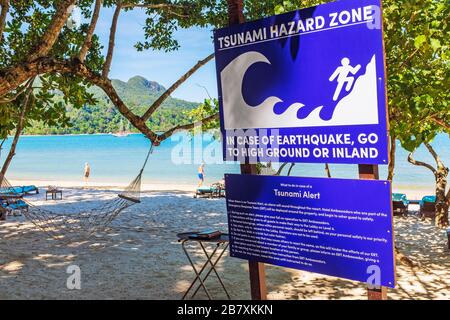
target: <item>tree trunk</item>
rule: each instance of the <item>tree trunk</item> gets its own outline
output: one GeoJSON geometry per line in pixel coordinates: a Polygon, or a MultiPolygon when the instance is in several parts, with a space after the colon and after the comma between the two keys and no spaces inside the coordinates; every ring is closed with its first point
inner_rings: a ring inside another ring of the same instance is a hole
{"type": "Polygon", "coordinates": [[[69,9],[72,6],[76,4],[77,0],[62,0],[56,3],[56,11],[52,18],[51,22],[43,34],[43,36],[37,41],[32,53],[28,56],[27,61],[30,62],[41,57],[44,57],[52,48],[57,39],[60,32],[67,20],[71,13],[69,9]]]}
{"type": "Polygon", "coordinates": [[[7,16],[8,11],[10,6],[10,4],[9,0],[3,0],[5,1],[0,1],[1,8],[0,15],[0,43],[2,42],[3,38],[3,32],[5,27],[7,16]]]}
{"type": "Polygon", "coordinates": [[[438,167],[436,175],[436,213],[435,222],[436,226],[441,228],[445,228],[449,226],[449,212],[450,204],[446,196],[447,179],[448,173],[448,169],[446,168],[438,167]]]}
{"type": "Polygon", "coordinates": [[[84,61],[90,48],[92,44],[92,38],[96,27],[100,12],[101,6],[101,0],[96,0],[95,6],[92,18],[86,36],[84,43],[81,49],[79,54],[79,58],[81,62],[85,62],[84,61]]]}
{"type": "Polygon", "coordinates": [[[4,163],[0,172],[0,176],[5,176],[8,169],[10,165],[15,154],[16,147],[21,133],[21,129],[20,131],[18,127],[16,130],[16,132],[10,150],[6,159],[4,163]]]}
{"type": "Polygon", "coordinates": [[[287,162],[285,163],[283,163],[279,168],[276,174],[274,175],[279,176],[280,176],[283,170],[289,163],[287,162]]]}
{"type": "Polygon", "coordinates": [[[227,0],[228,5],[229,19],[229,24],[232,25],[243,23],[245,22],[245,18],[243,14],[243,1],[241,0],[227,0]]]}
{"type": "Polygon", "coordinates": [[[415,160],[411,152],[408,157],[408,161],[414,165],[421,166],[425,167],[432,171],[435,177],[436,187],[436,196],[435,219],[435,225],[440,228],[444,228],[449,226],[449,216],[448,212],[450,205],[450,189],[446,195],[447,181],[449,171],[435,151],[429,143],[423,143],[426,147],[435,160],[436,164],[436,168],[427,163],[415,160]]]}
{"type": "Polygon", "coordinates": [[[396,142],[396,137],[393,135],[391,135],[390,138],[390,142],[391,146],[390,151],[390,159],[388,169],[388,175],[387,180],[392,181],[394,177],[395,164],[396,142]]]}
{"type": "Polygon", "coordinates": [[[152,104],[142,117],[142,120],[147,121],[151,116],[174,91],[182,84],[188,79],[199,69],[213,59],[215,55],[214,52],[207,57],[205,59],[201,60],[194,66],[185,74],[181,77],[168,89],[152,104]]]}
{"type": "Polygon", "coordinates": [[[109,74],[111,66],[113,56],[114,52],[115,42],[116,33],[117,29],[117,25],[120,13],[122,9],[122,5],[120,1],[116,7],[113,17],[112,22],[110,29],[110,33],[108,49],[103,68],[102,74],[105,79],[109,74]]]}
{"type": "Polygon", "coordinates": [[[0,158],[1,156],[1,151],[3,146],[7,139],[8,138],[5,138],[1,141],[0,146],[0,158]]]}
{"type": "Polygon", "coordinates": [[[290,176],[291,174],[291,172],[293,168],[295,165],[295,163],[291,163],[291,165],[288,171],[288,174],[286,175],[290,176]]]}
{"type": "Polygon", "coordinates": [[[449,213],[450,201],[446,195],[447,181],[449,170],[444,164],[440,158],[432,147],[429,143],[425,143],[425,145],[435,160],[437,165],[435,173],[436,187],[436,211],[435,222],[436,226],[441,228],[445,228],[449,226],[449,213]]]}
{"type": "MultiPolygon", "coordinates": [[[[5,176],[8,169],[15,154],[16,147],[23,129],[26,115],[27,112],[31,103],[31,97],[32,87],[30,86],[26,93],[25,98],[23,102],[23,106],[18,122],[13,140],[7,157],[0,172],[0,176],[3,177],[5,176]]],[[[32,81],[31,84],[32,86],[32,81]]]]}
{"type": "Polygon", "coordinates": [[[330,168],[328,163],[326,163],[325,166],[325,170],[328,178],[331,178],[332,177],[331,174],[330,168]]]}

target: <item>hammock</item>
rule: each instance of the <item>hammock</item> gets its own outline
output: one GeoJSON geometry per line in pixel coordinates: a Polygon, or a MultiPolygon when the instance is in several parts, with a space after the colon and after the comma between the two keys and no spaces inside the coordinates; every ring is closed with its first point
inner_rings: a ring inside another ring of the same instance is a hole
{"type": "MultiPolygon", "coordinates": [[[[135,179],[119,194],[114,199],[108,200],[99,206],[79,213],[56,213],[39,207],[22,198],[18,201],[22,201],[28,205],[28,209],[22,211],[25,217],[36,226],[54,238],[60,240],[69,241],[86,240],[96,233],[105,230],[108,225],[124,210],[136,204],[140,203],[140,199],[142,175],[148,161],[149,157],[153,150],[153,145],[152,143],[141,170],[135,179]]],[[[9,195],[13,197],[19,197],[18,193],[11,185],[6,178],[0,175],[0,188],[2,196],[9,195]]]]}

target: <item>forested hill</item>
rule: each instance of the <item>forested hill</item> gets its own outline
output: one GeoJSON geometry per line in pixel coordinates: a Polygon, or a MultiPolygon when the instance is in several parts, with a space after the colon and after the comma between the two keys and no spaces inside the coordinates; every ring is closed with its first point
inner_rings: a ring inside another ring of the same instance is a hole
{"type": "MultiPolygon", "coordinates": [[[[70,117],[72,126],[67,128],[50,127],[46,127],[39,123],[25,130],[24,134],[83,134],[116,132],[122,129],[130,131],[137,132],[131,125],[116,109],[101,89],[94,87],[90,89],[98,101],[97,105],[85,106],[81,109],[74,109],[68,106],[67,111],[70,117]]],[[[113,84],[119,95],[135,114],[142,115],[155,100],[166,90],[163,86],[156,82],[148,80],[140,76],[136,76],[131,78],[126,82],[119,80],[112,80],[113,84]]],[[[195,103],[169,97],[152,117],[150,121],[150,126],[154,131],[167,130],[173,126],[187,121],[186,113],[199,105],[195,103]]]]}

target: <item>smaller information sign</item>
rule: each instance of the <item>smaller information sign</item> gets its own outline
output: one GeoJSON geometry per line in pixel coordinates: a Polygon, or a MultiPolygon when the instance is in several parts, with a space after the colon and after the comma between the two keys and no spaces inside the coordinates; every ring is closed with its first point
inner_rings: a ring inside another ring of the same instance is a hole
{"type": "Polygon", "coordinates": [[[387,181],[330,179],[270,176],[226,175],[227,197],[227,207],[229,224],[231,256],[239,258],[308,271],[367,283],[371,285],[391,287],[395,286],[395,266],[393,240],[391,197],[391,184],[387,181]]]}

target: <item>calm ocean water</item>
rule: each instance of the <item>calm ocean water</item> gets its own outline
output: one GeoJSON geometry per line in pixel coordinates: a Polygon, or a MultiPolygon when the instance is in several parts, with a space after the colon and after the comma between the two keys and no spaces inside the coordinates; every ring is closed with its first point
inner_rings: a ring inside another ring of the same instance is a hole
{"type": "MultiPolygon", "coordinates": [[[[128,183],[136,176],[144,159],[150,143],[144,136],[137,134],[119,138],[109,135],[55,136],[24,136],[20,140],[15,157],[8,173],[9,179],[30,180],[82,181],[84,162],[89,162],[92,168],[92,182],[128,183]]],[[[194,160],[201,161],[202,149],[198,147],[199,143],[184,136],[178,135],[166,141],[159,147],[152,154],[144,175],[144,183],[166,183],[193,184],[197,183],[196,175],[198,164],[186,164],[174,163],[172,154],[176,154],[180,147],[180,140],[196,146],[189,155],[182,159],[176,158],[176,162],[190,162],[194,160]]],[[[433,190],[434,183],[433,176],[429,170],[409,164],[406,160],[408,153],[400,147],[397,152],[397,160],[396,175],[393,188],[424,189],[433,190]]],[[[239,173],[239,166],[233,163],[206,165],[206,182],[211,183],[220,179],[224,173],[239,173]]],[[[325,173],[323,165],[307,164],[297,164],[294,168],[292,175],[318,177],[324,177],[325,173]]],[[[450,167],[450,140],[448,135],[440,135],[434,140],[433,145],[446,164],[450,167]]],[[[331,165],[332,177],[345,178],[357,178],[357,167],[345,165],[331,165]]],[[[210,136],[204,136],[203,145],[211,155],[210,149],[216,149],[215,157],[221,159],[219,142],[211,140],[210,136]]],[[[416,153],[415,158],[434,164],[433,160],[426,149],[422,147],[416,153]]],[[[2,164],[10,145],[11,139],[5,143],[0,160],[2,164]]],[[[381,178],[387,178],[387,166],[381,166],[381,178]]]]}

